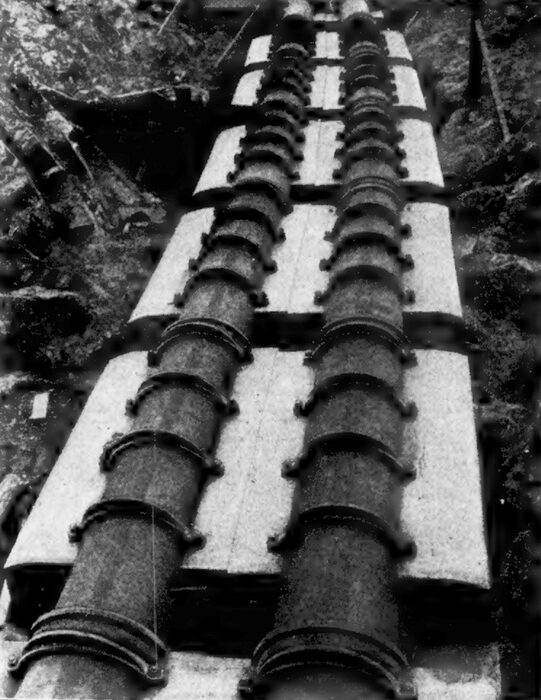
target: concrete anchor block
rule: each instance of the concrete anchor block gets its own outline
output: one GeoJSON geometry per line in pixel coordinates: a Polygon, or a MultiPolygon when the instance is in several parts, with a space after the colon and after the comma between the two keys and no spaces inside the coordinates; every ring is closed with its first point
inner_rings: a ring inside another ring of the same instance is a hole
{"type": "Polygon", "coordinates": [[[340,99],[340,77],[343,69],[339,66],[316,66],[313,75],[312,89],[310,95],[310,109],[325,112],[335,112],[341,110],[340,99]]]}
{"type": "Polygon", "coordinates": [[[340,20],[337,14],[329,12],[325,12],[321,11],[314,14],[314,22],[317,27],[323,29],[329,30],[333,30],[339,27],[340,20]]]}
{"type": "Polygon", "coordinates": [[[396,89],[396,108],[415,108],[421,110],[426,110],[426,102],[421,87],[417,71],[412,67],[400,65],[390,66],[390,71],[395,83],[396,89]]]}
{"type": "MultiPolygon", "coordinates": [[[[416,403],[418,414],[415,419],[404,423],[404,447],[399,461],[416,467],[417,478],[404,487],[400,525],[418,547],[416,557],[402,565],[401,578],[418,585],[429,582],[446,588],[449,581],[485,591],[489,585],[488,559],[484,536],[483,506],[468,362],[467,357],[453,353],[431,350],[417,352],[418,365],[406,371],[404,396],[416,403]]],[[[225,476],[210,487],[204,496],[196,525],[216,544],[190,555],[188,566],[193,569],[226,570],[230,573],[270,574],[279,572],[279,561],[266,548],[267,537],[284,529],[290,515],[292,492],[290,484],[278,481],[282,462],[300,455],[303,441],[304,422],[291,414],[296,399],[305,397],[313,382],[312,370],[303,363],[303,352],[284,353],[272,348],[255,350],[255,362],[240,373],[234,393],[240,405],[255,404],[226,425],[217,453],[225,467],[225,476]],[[251,445],[257,438],[258,448],[251,445]]]]}
{"type": "Polygon", "coordinates": [[[418,365],[406,371],[404,392],[418,407],[418,417],[413,423],[404,423],[404,440],[403,457],[405,461],[414,461],[418,477],[404,488],[402,506],[402,521],[404,529],[417,545],[417,556],[403,564],[400,576],[419,581],[427,579],[443,582],[457,582],[488,590],[490,581],[484,523],[482,490],[469,366],[467,356],[438,350],[417,350],[418,365]]]}
{"type": "Polygon", "coordinates": [[[343,132],[344,127],[341,121],[335,120],[325,121],[317,120],[309,122],[304,131],[305,137],[305,143],[303,153],[303,159],[299,166],[299,178],[295,185],[298,190],[302,189],[308,193],[327,188],[336,189],[337,184],[333,173],[340,167],[340,163],[335,154],[340,147],[339,134],[343,132]]]}
{"type": "MultiPolygon", "coordinates": [[[[337,120],[310,121],[304,131],[306,139],[303,153],[304,158],[299,167],[299,179],[294,185],[294,193],[305,198],[308,194],[315,195],[335,193],[340,186],[335,177],[335,172],[340,169],[340,162],[336,155],[341,145],[340,138],[344,128],[342,122],[337,120]]],[[[401,183],[413,192],[415,196],[426,191],[430,194],[441,191],[444,186],[443,176],[439,162],[437,148],[431,123],[422,119],[406,118],[400,121],[398,126],[403,135],[400,145],[405,154],[401,172],[401,183]]]]}
{"type": "MultiPolygon", "coordinates": [[[[269,299],[269,307],[256,313],[262,324],[278,318],[283,329],[293,330],[293,326],[305,324],[308,317],[318,318],[322,308],[313,302],[316,291],[327,288],[331,268],[320,263],[332,256],[333,240],[324,234],[335,229],[336,210],[328,205],[296,205],[292,214],[284,219],[285,240],[276,248],[275,257],[279,267],[275,275],[266,278],[264,287],[269,299]]],[[[403,258],[406,263],[403,275],[404,286],[415,293],[404,312],[410,329],[416,327],[423,338],[435,321],[456,326],[462,326],[462,312],[452,246],[448,207],[434,203],[408,203],[402,214],[402,223],[412,234],[402,241],[403,258]]]]}
{"type": "Polygon", "coordinates": [[[264,35],[255,38],[251,42],[247,54],[245,62],[246,67],[251,66],[254,64],[266,63],[270,59],[270,55],[272,40],[272,35],[264,35]]]}
{"type": "Polygon", "coordinates": [[[340,11],[342,20],[347,20],[356,16],[357,15],[362,15],[371,16],[370,9],[366,0],[344,0],[341,6],[340,11]]]}
{"type": "Polygon", "coordinates": [[[226,191],[230,189],[230,185],[228,181],[228,174],[235,171],[235,158],[241,151],[241,140],[246,137],[246,126],[236,126],[221,132],[217,137],[211,152],[194,192],[194,196],[201,197],[211,197],[213,193],[226,191]]]}
{"type": "Polygon", "coordinates": [[[264,72],[261,68],[245,73],[241,78],[238,84],[232,99],[232,106],[246,107],[253,106],[257,103],[258,93],[261,85],[264,72]]]}
{"type": "Polygon", "coordinates": [[[287,315],[286,321],[298,315],[300,323],[306,313],[318,313],[319,309],[313,303],[314,291],[325,285],[327,274],[319,269],[319,261],[330,254],[331,244],[324,239],[325,232],[333,227],[334,217],[334,208],[324,205],[295,205],[292,213],[283,220],[285,239],[274,251],[278,269],[277,274],[266,278],[263,289],[269,298],[269,306],[264,310],[257,313],[261,315],[287,315]]]}
{"type": "Polygon", "coordinates": [[[336,61],[340,60],[342,58],[341,54],[339,33],[335,32],[317,32],[316,37],[315,60],[323,62],[336,61]]]}
{"type": "Polygon", "coordinates": [[[444,187],[443,177],[439,161],[437,148],[433,130],[430,122],[418,119],[411,119],[407,118],[400,120],[398,128],[404,135],[401,145],[406,154],[403,163],[408,173],[403,179],[403,184],[440,189],[444,187]]]}
{"type": "Polygon", "coordinates": [[[414,267],[404,273],[404,285],[415,290],[416,298],[413,310],[418,314],[438,314],[443,317],[452,316],[462,319],[462,310],[452,244],[449,209],[445,206],[434,203],[408,203],[402,214],[402,223],[411,228],[411,236],[403,240],[402,250],[405,255],[410,255],[414,263],[414,267]]]}
{"type": "Polygon", "coordinates": [[[189,267],[190,258],[196,257],[201,249],[201,236],[210,231],[214,218],[214,209],[206,208],[191,212],[182,217],[140,299],[129,320],[129,324],[141,323],[147,320],[174,317],[179,313],[174,304],[175,294],[182,292],[191,275],[189,267]]]}
{"type": "MultiPolygon", "coordinates": [[[[186,562],[187,569],[227,574],[276,575],[281,567],[275,555],[267,551],[267,537],[286,528],[291,509],[293,484],[281,476],[283,463],[301,454],[305,422],[291,414],[296,400],[307,398],[314,383],[313,368],[305,364],[303,352],[282,352],[274,348],[255,349],[254,363],[243,369],[236,380],[233,397],[243,410],[225,425],[215,454],[225,468],[222,478],[207,485],[194,525],[207,536],[207,547],[190,554],[186,562]]],[[[416,478],[404,487],[400,527],[418,547],[416,557],[402,565],[401,578],[411,586],[430,584],[446,588],[449,583],[484,591],[489,584],[478,455],[467,357],[453,353],[433,350],[416,352],[417,365],[406,370],[404,396],[416,404],[418,416],[404,423],[404,447],[399,460],[416,468],[416,478]]],[[[10,555],[6,570],[40,567],[70,566],[76,553],[66,537],[70,527],[103,492],[105,478],[98,465],[103,444],[114,432],[128,429],[124,408],[126,399],[132,398],[146,375],[146,354],[135,353],[113,361],[105,370],[10,555]]]]}

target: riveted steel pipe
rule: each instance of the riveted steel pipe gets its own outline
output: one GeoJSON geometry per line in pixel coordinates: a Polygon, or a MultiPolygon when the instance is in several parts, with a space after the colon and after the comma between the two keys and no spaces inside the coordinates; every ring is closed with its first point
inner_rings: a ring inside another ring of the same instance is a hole
{"type": "MultiPolygon", "coordinates": [[[[411,474],[410,467],[400,462],[403,421],[414,418],[414,408],[401,400],[404,365],[411,355],[402,328],[404,294],[402,282],[404,259],[400,253],[400,214],[402,203],[396,154],[391,159],[381,140],[382,148],[342,153],[337,224],[328,237],[336,243],[332,255],[321,267],[330,271],[328,288],[317,294],[315,301],[322,305],[324,326],[317,343],[306,359],[314,368],[314,388],[305,402],[296,404],[296,414],[307,419],[303,452],[294,463],[286,465],[286,474],[297,479],[289,525],[269,543],[284,555],[284,581],[273,628],[254,651],[249,687],[254,696],[280,700],[334,698],[340,699],[398,697],[408,663],[399,648],[398,604],[395,598],[396,558],[411,554],[413,546],[399,533],[399,506],[402,483],[411,474]]],[[[394,125],[389,86],[383,82],[384,70],[374,74],[372,63],[355,60],[359,45],[349,43],[352,55],[346,56],[346,141],[366,129],[386,130],[392,144],[394,125]],[[365,75],[378,78],[374,85],[362,83],[365,75]],[[376,118],[379,110],[385,119],[376,118]]],[[[341,5],[346,37],[358,18],[373,39],[373,23],[365,3],[345,2],[341,5]]]]}
{"type": "Polygon", "coordinates": [[[179,318],[164,331],[157,347],[148,355],[148,376],[126,408],[132,420],[130,433],[115,436],[105,447],[101,463],[108,479],[102,498],[88,509],[81,523],[72,529],[72,538],[81,543],[75,563],[55,609],[38,619],[20,658],[12,663],[12,672],[25,676],[17,697],[133,698],[141,686],[166,682],[167,635],[171,612],[168,590],[187,548],[204,545],[204,538],[192,528],[202,491],[210,475],[219,476],[221,467],[212,457],[223,421],[238,409],[229,398],[239,364],[250,357],[250,335],[254,306],[266,303],[260,289],[265,273],[273,270],[272,245],[281,237],[280,218],[290,209],[291,162],[287,152],[277,151],[275,143],[298,144],[306,109],[305,91],[292,92],[291,73],[283,70],[284,55],[295,55],[301,77],[307,75],[305,48],[281,42],[276,46],[277,60],[271,63],[257,103],[260,109],[269,102],[284,109],[282,119],[278,109],[271,133],[263,127],[259,138],[246,138],[241,155],[231,176],[232,194],[228,203],[217,207],[213,228],[203,238],[200,256],[190,262],[191,279],[176,300],[179,318]]]}

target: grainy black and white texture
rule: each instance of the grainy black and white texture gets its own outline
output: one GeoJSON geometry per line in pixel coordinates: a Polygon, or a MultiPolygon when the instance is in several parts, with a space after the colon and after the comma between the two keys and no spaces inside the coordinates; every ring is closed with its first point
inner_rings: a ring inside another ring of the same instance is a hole
{"type": "Polygon", "coordinates": [[[23,698],[266,698],[270,700],[392,698],[492,700],[541,697],[539,286],[541,272],[539,126],[540,7],[533,1],[286,0],[282,2],[237,0],[103,0],[99,2],[0,0],[0,554],[3,565],[0,600],[0,696],[23,698]]]}

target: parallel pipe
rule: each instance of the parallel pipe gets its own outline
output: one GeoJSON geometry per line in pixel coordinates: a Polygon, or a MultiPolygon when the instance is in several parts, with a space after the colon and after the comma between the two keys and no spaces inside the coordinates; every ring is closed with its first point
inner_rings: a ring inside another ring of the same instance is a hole
{"type": "MultiPolygon", "coordinates": [[[[291,168],[287,156],[276,158],[270,141],[254,155],[253,143],[265,144],[264,133],[257,137],[257,129],[246,138],[236,171],[230,175],[234,191],[229,203],[217,209],[215,224],[204,240],[201,255],[190,263],[193,276],[177,300],[179,319],[165,330],[157,348],[149,354],[149,376],[127,408],[133,419],[131,433],[114,437],[104,450],[102,468],[110,474],[103,497],[86,512],[83,522],[73,529],[72,538],[81,542],[76,561],[55,609],[38,619],[20,659],[12,662],[12,672],[26,675],[16,697],[133,697],[143,685],[166,682],[167,635],[171,609],[167,591],[187,548],[204,545],[204,538],[192,528],[198,505],[208,475],[219,475],[221,466],[212,457],[223,421],[238,408],[228,399],[240,363],[250,357],[250,334],[254,306],[266,303],[259,290],[266,272],[274,268],[269,251],[280,236],[280,219],[289,209],[291,168]]],[[[283,48],[280,44],[259,98],[260,106],[271,98],[286,111],[277,111],[272,124],[298,142],[307,99],[289,103],[292,96],[288,73],[283,71],[283,48]]],[[[305,47],[287,44],[284,51],[301,55],[294,62],[301,76],[307,77],[305,47]]]]}
{"type": "MultiPolygon", "coordinates": [[[[411,356],[402,328],[403,289],[399,223],[402,199],[399,187],[398,157],[393,149],[396,141],[388,85],[358,88],[358,78],[373,73],[362,52],[350,49],[347,59],[346,141],[352,145],[365,137],[363,127],[374,124],[375,112],[365,112],[367,93],[376,105],[382,104],[386,119],[377,121],[379,132],[391,147],[391,153],[348,153],[343,161],[336,228],[329,237],[336,242],[332,257],[321,264],[331,272],[329,288],[315,297],[323,305],[324,325],[317,347],[306,356],[315,371],[315,387],[307,401],[296,405],[296,413],[307,417],[304,450],[297,462],[285,466],[288,475],[298,477],[289,525],[282,535],[271,540],[270,546],[285,553],[284,582],[273,629],[254,650],[251,675],[243,691],[273,700],[374,698],[399,697],[407,662],[399,647],[398,607],[394,592],[396,557],[412,554],[412,547],[398,531],[400,488],[410,469],[399,462],[403,421],[415,416],[414,408],[400,402],[404,364],[411,356]]],[[[343,18],[367,14],[359,3],[343,3],[343,18]]],[[[345,23],[346,36],[351,24],[345,23]]]]}

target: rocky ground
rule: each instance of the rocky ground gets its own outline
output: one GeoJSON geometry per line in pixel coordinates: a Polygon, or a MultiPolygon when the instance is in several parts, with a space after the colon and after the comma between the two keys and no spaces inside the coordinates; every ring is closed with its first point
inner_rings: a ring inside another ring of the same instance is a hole
{"type": "Polygon", "coordinates": [[[483,94],[478,101],[467,100],[470,29],[468,11],[459,6],[436,13],[421,12],[410,19],[406,34],[411,48],[426,76],[426,84],[439,118],[439,150],[443,169],[457,189],[454,207],[454,245],[466,320],[478,346],[472,358],[482,448],[485,458],[485,490],[490,502],[488,520],[494,558],[493,571],[509,617],[499,617],[503,638],[510,638],[503,658],[516,670],[520,665],[521,648],[525,641],[523,611],[528,608],[528,582],[532,557],[525,524],[523,483],[531,460],[531,428],[536,409],[533,392],[538,379],[539,283],[541,272],[541,180],[539,134],[541,108],[540,75],[541,10],[536,3],[489,3],[482,21],[511,138],[505,142],[485,71],[483,78],[483,94]]]}
{"type": "MultiPolygon", "coordinates": [[[[465,98],[468,76],[469,42],[469,16],[466,9],[457,6],[439,13],[419,13],[408,25],[407,38],[431,85],[431,95],[440,115],[439,144],[443,170],[457,181],[457,196],[454,209],[454,239],[457,267],[461,278],[465,312],[483,354],[478,367],[482,413],[492,420],[498,420],[502,429],[508,436],[508,449],[516,467],[516,458],[524,448],[523,428],[528,424],[524,419],[534,358],[533,293],[541,268],[541,243],[537,205],[541,188],[538,139],[541,98],[534,78],[539,75],[540,61],[537,51],[541,18],[528,4],[511,4],[486,11],[483,22],[497,81],[501,91],[505,114],[512,136],[505,144],[485,72],[482,98],[473,104],[465,98]],[[437,32],[430,31],[437,19],[437,32]]],[[[508,498],[514,499],[516,485],[510,475],[508,498]]]]}
{"type": "MultiPolygon", "coordinates": [[[[18,1],[4,3],[0,32],[6,62],[0,67],[1,128],[17,145],[31,142],[32,156],[43,145],[67,173],[51,194],[13,150],[0,145],[0,272],[5,292],[0,292],[3,311],[0,325],[9,335],[14,329],[4,327],[19,321],[34,327],[34,317],[41,315],[46,298],[53,317],[72,316],[48,335],[43,332],[35,344],[27,332],[16,346],[16,354],[3,358],[8,367],[27,360],[49,368],[81,367],[107,336],[117,331],[141,292],[161,246],[160,229],[168,214],[158,193],[150,190],[141,172],[130,172],[118,161],[116,153],[78,139],[81,131],[64,116],[82,107],[103,104],[99,116],[107,109],[124,117],[130,102],[142,94],[160,97],[167,109],[175,100],[175,90],[188,87],[193,90],[194,100],[206,101],[214,64],[228,37],[220,32],[200,35],[174,22],[161,28],[167,15],[156,2],[145,11],[138,11],[134,0],[109,0],[100,3],[63,1],[55,3],[41,3],[18,1]],[[31,103],[35,94],[25,91],[27,80],[33,90],[45,88],[46,101],[39,115],[31,103]],[[83,159],[75,164],[90,172],[74,173],[71,161],[82,151],[83,159]],[[75,305],[81,308],[76,320],[75,305]]],[[[123,125],[119,122],[116,135],[121,138],[123,125]]]]}

